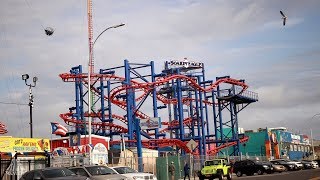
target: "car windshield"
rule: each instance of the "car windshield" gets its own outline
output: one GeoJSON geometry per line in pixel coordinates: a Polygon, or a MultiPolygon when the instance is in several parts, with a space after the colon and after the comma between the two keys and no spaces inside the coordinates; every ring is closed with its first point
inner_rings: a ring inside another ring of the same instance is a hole
{"type": "Polygon", "coordinates": [[[86,167],[86,168],[91,175],[93,176],[100,175],[115,174],[115,172],[111,169],[107,167],[103,166],[93,166],[91,167],[86,167]]]}
{"type": "Polygon", "coordinates": [[[205,162],[205,166],[218,165],[221,163],[221,160],[213,160],[211,161],[207,161],[205,162]]]}
{"type": "Polygon", "coordinates": [[[270,165],[271,163],[272,162],[264,161],[253,161],[257,164],[264,165],[270,165]]]}
{"type": "Polygon", "coordinates": [[[138,172],[137,171],[129,167],[115,167],[117,168],[113,168],[120,174],[133,173],[134,173],[138,172]]]}
{"type": "Polygon", "coordinates": [[[64,169],[64,168],[62,169],[47,169],[42,171],[43,174],[45,178],[52,178],[59,177],[72,176],[77,175],[68,169],[64,169]]]}
{"type": "Polygon", "coordinates": [[[280,160],[276,162],[279,162],[281,164],[286,163],[287,163],[287,162],[283,160],[280,160]]]}

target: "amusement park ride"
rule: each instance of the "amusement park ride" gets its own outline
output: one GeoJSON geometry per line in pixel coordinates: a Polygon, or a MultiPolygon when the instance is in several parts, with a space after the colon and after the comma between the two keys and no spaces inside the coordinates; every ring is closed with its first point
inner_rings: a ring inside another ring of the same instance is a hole
{"type": "Polygon", "coordinates": [[[153,60],[147,64],[130,63],[124,59],[124,66],[100,69],[98,74],[94,72],[93,51],[92,6],[92,1],[88,0],[89,62],[88,73],[83,73],[82,65],[71,68],[70,73],[59,74],[64,82],[73,82],[75,87],[75,106],[69,108],[69,112],[60,115],[67,125],[74,126],[76,135],[93,134],[110,137],[110,145],[122,143],[119,139],[124,136],[126,145],[137,148],[138,157],[142,157],[142,147],[158,149],[167,146],[175,146],[177,152],[201,155],[216,155],[222,148],[233,147],[229,155],[239,155],[239,147],[240,143],[247,141],[247,137],[239,138],[238,129],[238,113],[248,105],[258,100],[257,94],[248,90],[244,80],[234,79],[228,76],[222,77],[217,77],[215,81],[206,79],[204,64],[199,62],[191,62],[186,59],[179,61],[172,60],[166,61],[164,68],[160,73],[156,73],[153,60]],[[194,142],[190,147],[190,142],[194,142]]]}
{"type": "Polygon", "coordinates": [[[120,143],[115,137],[125,134],[127,146],[137,146],[139,155],[140,147],[155,148],[167,146],[175,146],[184,153],[190,153],[202,155],[213,155],[223,148],[233,146],[233,151],[230,151],[230,155],[239,155],[239,144],[246,141],[247,137],[239,138],[238,129],[238,113],[248,105],[258,100],[256,93],[248,91],[244,80],[233,79],[228,76],[216,78],[216,81],[205,79],[204,64],[185,61],[166,61],[164,70],[160,73],[156,73],[153,60],[147,64],[137,64],[124,60],[123,66],[104,69],[100,69],[99,73],[91,73],[91,79],[92,83],[90,88],[96,99],[91,106],[92,113],[88,114],[85,110],[88,105],[87,99],[88,91],[88,73],[83,73],[81,65],[71,68],[70,73],[59,74],[64,82],[73,82],[75,86],[75,107],[69,108],[70,112],[59,115],[67,124],[75,127],[75,133],[86,134],[89,116],[93,119],[91,133],[98,135],[110,137],[110,145],[120,143]],[[186,145],[191,139],[198,143],[192,150],[186,145]],[[154,126],[142,128],[141,123],[148,124],[152,120],[154,126]],[[227,115],[223,119],[223,112],[228,111],[227,115]]]}

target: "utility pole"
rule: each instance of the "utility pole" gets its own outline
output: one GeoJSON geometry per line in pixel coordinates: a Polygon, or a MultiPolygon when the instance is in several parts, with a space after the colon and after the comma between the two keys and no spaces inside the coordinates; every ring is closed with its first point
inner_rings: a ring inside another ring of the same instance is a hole
{"type": "Polygon", "coordinates": [[[311,140],[312,152],[312,156],[313,156],[312,160],[316,159],[315,158],[315,153],[314,149],[313,136],[312,129],[310,129],[311,136],[311,140]]]}
{"type": "Polygon", "coordinates": [[[33,126],[32,111],[34,100],[33,100],[34,98],[32,92],[32,87],[35,87],[36,85],[36,83],[38,79],[37,77],[33,77],[33,85],[31,84],[27,84],[27,79],[29,79],[29,75],[27,74],[23,74],[22,76],[22,80],[24,80],[26,85],[29,86],[29,105],[28,103],[30,110],[29,108],[30,112],[30,123],[29,121],[30,127],[30,138],[33,138],[33,126]]]}

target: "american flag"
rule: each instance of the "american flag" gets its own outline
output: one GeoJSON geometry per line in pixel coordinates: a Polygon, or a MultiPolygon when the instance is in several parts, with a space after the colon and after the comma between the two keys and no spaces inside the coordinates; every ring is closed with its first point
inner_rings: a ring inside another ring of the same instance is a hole
{"type": "Polygon", "coordinates": [[[52,134],[60,135],[61,136],[65,136],[67,134],[68,130],[67,128],[60,124],[55,122],[51,122],[52,132],[52,134]]]}
{"type": "Polygon", "coordinates": [[[8,131],[6,125],[1,122],[0,123],[0,134],[4,134],[8,133],[8,131]]]}

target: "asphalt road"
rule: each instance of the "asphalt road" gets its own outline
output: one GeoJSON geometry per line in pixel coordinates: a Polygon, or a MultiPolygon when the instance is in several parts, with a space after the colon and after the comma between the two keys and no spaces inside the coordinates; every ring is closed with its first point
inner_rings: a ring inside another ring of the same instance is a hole
{"type": "Polygon", "coordinates": [[[245,180],[248,179],[253,180],[251,179],[264,180],[271,180],[269,179],[276,180],[320,180],[320,169],[312,169],[308,170],[292,171],[280,173],[276,173],[263,175],[245,176],[245,175],[241,177],[233,176],[233,179],[245,180]]]}
{"type": "MultiPolygon", "coordinates": [[[[280,173],[267,174],[261,175],[248,176],[244,175],[241,177],[237,177],[234,173],[232,179],[243,180],[256,180],[254,179],[261,180],[320,180],[320,168],[316,169],[304,170],[296,171],[292,171],[280,173]]],[[[189,179],[194,180],[198,180],[198,177],[192,177],[189,179]]]]}

